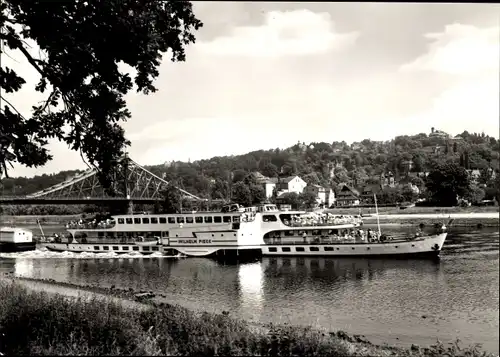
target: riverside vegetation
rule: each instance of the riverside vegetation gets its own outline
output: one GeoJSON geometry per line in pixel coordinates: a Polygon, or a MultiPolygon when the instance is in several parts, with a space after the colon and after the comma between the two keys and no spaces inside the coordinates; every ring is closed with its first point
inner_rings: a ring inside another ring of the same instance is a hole
{"type": "Polygon", "coordinates": [[[413,345],[409,349],[387,346],[376,346],[360,336],[350,336],[343,332],[321,332],[309,328],[273,325],[254,326],[249,323],[231,318],[227,313],[219,314],[196,312],[177,306],[161,303],[140,303],[141,307],[123,304],[94,296],[89,299],[70,297],[29,290],[15,281],[1,279],[0,284],[0,353],[8,355],[205,355],[315,356],[463,356],[491,356],[476,346],[463,348],[457,343],[446,346],[439,342],[431,347],[423,348],[413,345]]]}

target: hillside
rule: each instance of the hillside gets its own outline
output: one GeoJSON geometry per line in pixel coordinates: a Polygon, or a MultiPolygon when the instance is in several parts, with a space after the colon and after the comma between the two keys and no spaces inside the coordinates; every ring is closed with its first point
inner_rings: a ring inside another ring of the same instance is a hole
{"type": "MultiPolygon", "coordinates": [[[[372,141],[368,139],[350,144],[343,142],[326,143],[322,142],[306,144],[300,143],[286,149],[262,150],[251,152],[243,155],[219,157],[191,162],[176,162],[146,167],[151,171],[169,181],[174,181],[188,191],[203,197],[227,198],[230,185],[242,180],[250,172],[258,171],[269,178],[298,175],[310,184],[318,184],[329,187],[334,187],[343,182],[356,186],[376,182],[382,173],[393,172],[397,180],[409,173],[427,173],[436,163],[453,161],[467,168],[480,170],[491,168],[498,173],[499,167],[499,139],[482,134],[464,132],[454,138],[433,128],[430,134],[423,133],[412,136],[403,135],[386,142],[372,141]]],[[[30,178],[13,178],[5,179],[1,181],[3,195],[21,195],[39,191],[74,175],[78,171],[64,171],[57,174],[37,176],[30,178]]]]}

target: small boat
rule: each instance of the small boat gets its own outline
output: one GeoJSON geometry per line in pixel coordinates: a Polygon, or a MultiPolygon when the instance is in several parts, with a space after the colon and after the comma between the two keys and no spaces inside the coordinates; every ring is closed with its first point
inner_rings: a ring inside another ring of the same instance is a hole
{"type": "Polygon", "coordinates": [[[32,251],[36,249],[36,242],[33,238],[32,232],[28,230],[20,228],[6,227],[2,227],[0,230],[0,252],[15,252],[32,251]]]}

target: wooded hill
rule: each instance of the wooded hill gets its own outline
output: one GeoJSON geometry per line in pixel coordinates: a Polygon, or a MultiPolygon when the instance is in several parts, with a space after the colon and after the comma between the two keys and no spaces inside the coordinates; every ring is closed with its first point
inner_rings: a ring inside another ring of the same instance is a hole
{"type": "MultiPolygon", "coordinates": [[[[251,172],[258,171],[269,178],[298,175],[309,184],[318,184],[335,189],[339,183],[346,183],[361,188],[364,184],[377,183],[381,174],[391,172],[395,175],[397,182],[409,173],[425,173],[441,163],[454,162],[469,170],[492,171],[499,172],[499,140],[484,134],[464,132],[454,137],[433,128],[430,134],[423,133],[413,136],[403,135],[386,142],[366,140],[348,145],[345,141],[328,143],[324,142],[300,143],[285,149],[259,150],[242,155],[218,157],[190,162],[170,162],[146,168],[169,181],[173,181],[182,188],[201,197],[217,199],[229,197],[230,186],[244,179],[251,172]]],[[[80,171],[63,171],[57,174],[36,176],[32,178],[9,178],[1,181],[1,190],[3,195],[23,195],[38,191],[65,180],[80,171]]]]}

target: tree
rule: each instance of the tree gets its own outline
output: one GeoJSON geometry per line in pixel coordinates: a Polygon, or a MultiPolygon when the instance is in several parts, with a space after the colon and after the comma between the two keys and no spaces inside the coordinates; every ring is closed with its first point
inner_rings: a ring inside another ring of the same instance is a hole
{"type": "Polygon", "coordinates": [[[251,192],[249,188],[245,183],[240,181],[234,184],[232,190],[232,201],[241,205],[246,206],[251,206],[252,202],[252,196],[251,192]]]}
{"type": "Polygon", "coordinates": [[[301,200],[298,194],[294,192],[288,192],[290,193],[285,193],[279,197],[280,201],[284,204],[288,204],[292,206],[292,208],[297,209],[301,206],[301,200]]]}
{"type": "Polygon", "coordinates": [[[44,103],[34,107],[31,118],[25,118],[3,95],[16,92],[27,82],[19,74],[7,67],[0,69],[3,108],[0,108],[0,175],[7,175],[7,165],[15,161],[29,167],[42,166],[53,158],[47,149],[48,139],[55,138],[68,144],[71,148],[87,158],[88,164],[99,169],[99,178],[103,186],[109,188],[117,160],[122,157],[126,146],[130,144],[126,139],[120,123],[131,117],[123,97],[135,86],[138,92],[146,94],[157,91],[152,82],[159,75],[158,68],[163,54],[171,50],[171,61],[185,61],[185,46],[196,41],[193,32],[201,27],[202,23],[193,15],[191,3],[183,1],[137,1],[131,0],[79,1],[62,2],[56,6],[43,1],[4,0],[0,5],[0,40],[5,44],[3,52],[19,50],[41,77],[34,90],[43,93],[49,93],[44,103]],[[26,49],[26,40],[35,41],[45,55],[39,58],[33,57],[26,49]],[[121,72],[118,65],[121,61],[137,72],[133,80],[130,74],[121,72]]]}
{"type": "Polygon", "coordinates": [[[161,204],[163,213],[170,214],[176,213],[180,213],[182,199],[180,191],[176,187],[175,183],[170,182],[167,186],[166,189],[162,192],[163,200],[161,204]]]}
{"type": "Polygon", "coordinates": [[[472,204],[476,205],[480,203],[485,197],[486,194],[484,190],[476,185],[471,185],[471,187],[466,197],[472,204]]]}
{"type": "Polygon", "coordinates": [[[418,197],[418,193],[412,189],[409,185],[406,185],[402,187],[401,192],[401,196],[402,196],[404,201],[407,202],[414,202],[416,201],[418,197]]]}
{"type": "Polygon", "coordinates": [[[470,181],[466,169],[454,163],[444,163],[436,166],[429,174],[427,178],[426,186],[433,201],[443,206],[455,206],[457,203],[457,196],[462,197],[466,196],[470,189],[470,181]]]}
{"type": "Polygon", "coordinates": [[[265,201],[266,199],[266,194],[264,189],[262,185],[254,184],[250,184],[248,187],[250,192],[251,198],[251,204],[253,205],[261,203],[265,201]]]}
{"type": "Polygon", "coordinates": [[[316,206],[317,202],[317,196],[313,193],[309,191],[305,191],[299,195],[299,199],[301,204],[305,205],[306,208],[312,208],[316,206]]]}

